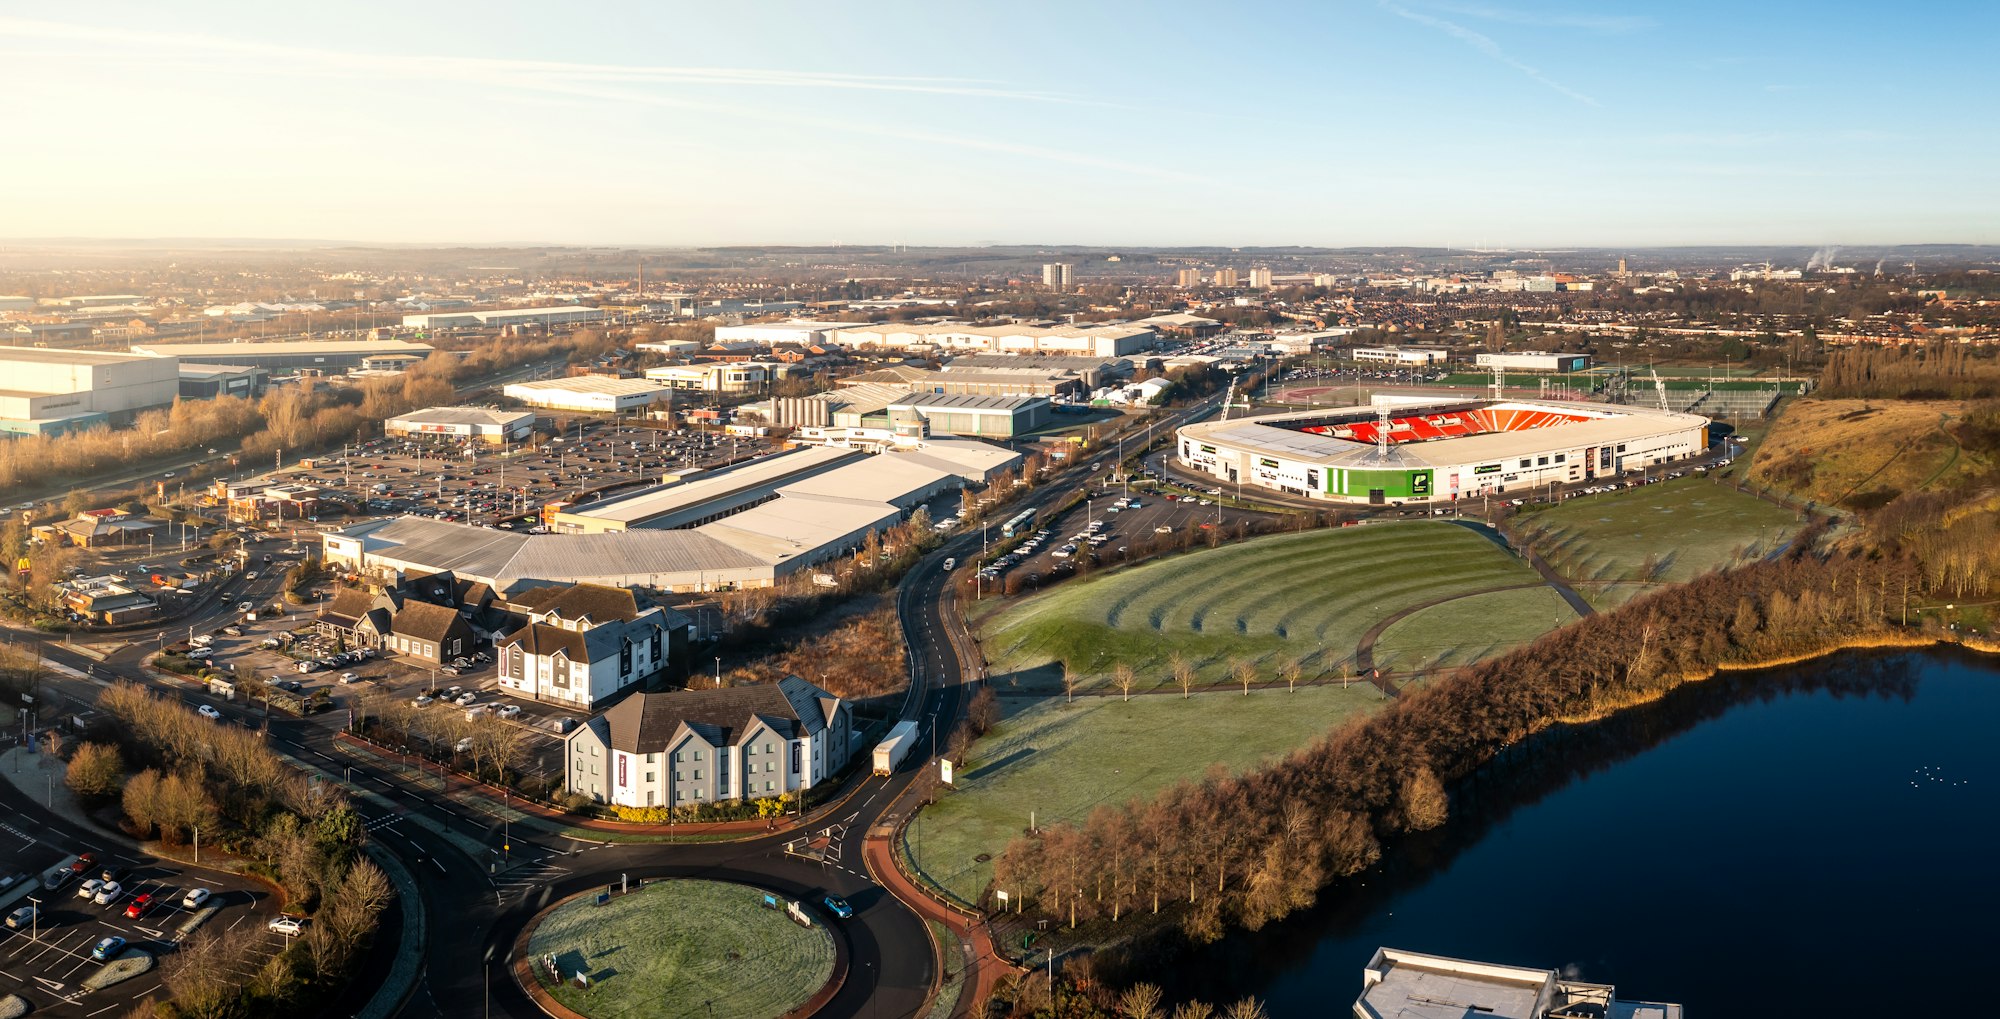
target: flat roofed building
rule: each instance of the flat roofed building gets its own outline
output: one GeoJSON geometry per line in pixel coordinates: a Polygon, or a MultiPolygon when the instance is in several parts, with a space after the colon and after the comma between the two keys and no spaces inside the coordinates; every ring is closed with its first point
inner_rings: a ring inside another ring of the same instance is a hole
{"type": "Polygon", "coordinates": [[[639,528],[670,529],[694,527],[775,498],[784,486],[858,460],[866,454],[858,450],[823,447],[803,447],[720,470],[698,474],[682,481],[581,506],[572,506],[552,516],[549,527],[559,533],[609,533],[639,528]]]}
{"type": "Polygon", "coordinates": [[[782,322],[766,322],[716,327],[714,341],[723,345],[743,341],[766,345],[794,344],[803,346],[826,342],[830,334],[839,329],[852,327],[853,323],[825,322],[796,319],[782,322]]]}
{"type": "Polygon", "coordinates": [[[1591,1016],[1607,1019],[1681,1019],[1682,1007],[1678,1004],[1617,999],[1615,986],[1565,978],[1552,970],[1479,962],[1379,947],[1364,971],[1364,988],[1351,1009],[1356,1019],[1460,1019],[1471,1014],[1494,1019],[1556,1019],[1591,1016]]]}
{"type": "Polygon", "coordinates": [[[129,349],[132,353],[153,357],[176,357],[183,363],[200,363],[254,367],[277,371],[311,368],[325,370],[344,370],[357,367],[367,358],[387,354],[411,354],[427,358],[434,349],[426,344],[400,340],[314,340],[297,341],[133,344],[129,349]]]}
{"type": "Polygon", "coordinates": [[[542,325],[547,327],[604,321],[606,314],[602,309],[581,306],[564,305],[560,306],[472,311],[438,312],[404,315],[401,324],[409,328],[450,328],[476,326],[542,325]]]}
{"type": "Polygon", "coordinates": [[[595,413],[616,413],[648,407],[662,400],[668,392],[668,388],[654,381],[639,379],[622,379],[603,376],[575,376],[565,378],[506,384],[502,394],[535,407],[595,413]]]}
{"type": "Polygon", "coordinates": [[[1419,347],[1359,347],[1350,351],[1350,358],[1358,362],[1424,366],[1445,363],[1449,357],[1449,352],[1441,348],[1419,347]]]}
{"type": "Polygon", "coordinates": [[[0,419],[18,426],[0,425],[8,430],[42,434],[66,429],[66,424],[85,418],[93,422],[171,404],[179,394],[178,362],[120,353],[9,346],[0,346],[0,419]]]}
{"type": "Polygon", "coordinates": [[[564,741],[568,789],[597,802],[636,808],[691,805],[797,794],[831,778],[847,766],[854,741],[853,709],[847,702],[796,676],[787,676],[774,684],[634,694],[582,725],[564,741]]]}
{"type": "Polygon", "coordinates": [[[1053,417],[1053,406],[1047,398],[1038,396],[993,396],[956,393],[916,393],[890,404],[887,409],[892,416],[899,411],[907,410],[923,418],[932,433],[1000,438],[1014,438],[1046,427],[1053,417]]]}
{"type": "Polygon", "coordinates": [[[673,389],[723,393],[753,393],[763,391],[774,377],[779,366],[760,362],[707,362],[691,364],[663,366],[645,370],[645,377],[673,389]]]}
{"type": "Polygon", "coordinates": [[[1044,353],[1120,357],[1153,347],[1158,335],[1150,328],[1135,325],[1059,326],[1016,324],[992,326],[975,326],[961,322],[920,325],[885,324],[842,328],[832,335],[833,342],[853,347],[930,348],[997,353],[1044,353]]]}
{"type": "Polygon", "coordinates": [[[259,396],[268,388],[269,370],[257,367],[196,363],[179,365],[179,396],[185,399],[203,399],[227,396],[253,398],[259,396]]]}
{"type": "Polygon", "coordinates": [[[533,435],[535,412],[459,406],[427,408],[387,419],[383,424],[387,435],[442,440],[473,441],[494,445],[523,441],[533,435]]]}
{"type": "Polygon", "coordinates": [[[1475,356],[1475,365],[1484,368],[1499,368],[1503,370],[1544,373],[1574,372],[1587,370],[1590,364],[1589,355],[1577,354],[1530,352],[1512,353],[1480,353],[1475,356]]]}

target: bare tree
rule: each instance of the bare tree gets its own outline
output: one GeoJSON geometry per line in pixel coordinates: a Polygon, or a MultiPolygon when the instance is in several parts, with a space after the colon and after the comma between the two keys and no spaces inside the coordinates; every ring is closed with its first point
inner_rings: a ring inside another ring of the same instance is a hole
{"type": "Polygon", "coordinates": [[[1078,674],[1068,661],[1063,661],[1062,666],[1062,679],[1067,701],[1073,704],[1078,678],[1078,674]]]}
{"type": "Polygon", "coordinates": [[[1160,1006],[1160,987],[1151,983],[1135,983],[1130,987],[1126,987],[1126,992],[1118,996],[1118,1015],[1124,1015],[1124,1019],[1164,1019],[1164,1012],[1160,1006]]]}
{"type": "Polygon", "coordinates": [[[248,961],[259,931],[255,926],[245,926],[232,929],[204,928],[180,946],[162,962],[162,983],[170,993],[178,1014],[194,1019],[224,1019],[235,1011],[242,985],[236,975],[248,961]]]}
{"type": "Polygon", "coordinates": [[[1176,1007],[1171,1014],[1171,1019],[1214,1019],[1215,1012],[1212,1006],[1199,1000],[1191,1000],[1176,1007]]]}
{"type": "Polygon", "coordinates": [[[1286,682],[1288,692],[1295,692],[1296,683],[1302,678],[1304,670],[1303,663],[1296,657],[1285,662],[1280,671],[1281,678],[1286,682]]]}
{"type": "Polygon", "coordinates": [[[1227,1006],[1222,1013],[1222,1019],[1269,1019],[1268,1014],[1261,1002],[1252,997],[1246,997],[1227,1006]]]}
{"type": "Polygon", "coordinates": [[[1115,685],[1120,689],[1124,701],[1129,701],[1131,692],[1136,682],[1136,671],[1130,664],[1120,662],[1114,669],[1113,678],[1115,685]]]}
{"type": "Polygon", "coordinates": [[[1232,675],[1240,685],[1245,696],[1250,692],[1250,687],[1257,677],[1257,670],[1254,662],[1247,659],[1240,659],[1232,665],[1232,675]]]}
{"type": "Polygon", "coordinates": [[[1183,699],[1189,698],[1196,675],[1194,665],[1178,650],[1170,654],[1169,665],[1172,676],[1183,692],[1183,699]]]}

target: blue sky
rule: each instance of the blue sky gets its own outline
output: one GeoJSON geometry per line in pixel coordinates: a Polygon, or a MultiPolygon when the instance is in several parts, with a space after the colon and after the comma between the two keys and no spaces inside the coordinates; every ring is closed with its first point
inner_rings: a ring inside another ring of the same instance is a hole
{"type": "Polygon", "coordinates": [[[2000,241],[2000,135],[1990,47],[2000,32],[2000,5],[1843,3],[1630,5],[1463,0],[1331,0],[1318,4],[1168,3],[236,4],[0,3],[0,93],[10,97],[0,236],[219,236],[416,242],[1257,244],[1510,246],[2000,241]]]}

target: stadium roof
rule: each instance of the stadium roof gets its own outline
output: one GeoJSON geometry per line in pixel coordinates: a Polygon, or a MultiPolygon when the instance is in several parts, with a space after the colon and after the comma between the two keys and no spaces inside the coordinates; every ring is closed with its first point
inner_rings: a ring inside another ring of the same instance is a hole
{"type": "MultiPolygon", "coordinates": [[[[1282,427],[1288,423],[1318,423],[1327,420],[1329,411],[1320,409],[1230,421],[1209,421],[1182,426],[1180,433],[1195,441],[1222,442],[1326,466],[1360,469],[1418,469],[1496,460],[1561,447],[1597,446],[1642,438],[1676,428],[1706,427],[1708,420],[1697,415],[1651,409],[1638,406],[1508,400],[1492,404],[1499,407],[1518,406],[1558,413],[1592,415],[1590,419],[1553,427],[1442,438],[1391,444],[1384,455],[1375,444],[1282,427]]],[[[1423,406],[1412,406],[1396,411],[1403,416],[1425,413],[1423,406]]],[[[1437,408],[1461,406],[1467,401],[1439,401],[1437,408]]],[[[1357,414],[1366,414],[1366,408],[1355,408],[1357,414]]]]}

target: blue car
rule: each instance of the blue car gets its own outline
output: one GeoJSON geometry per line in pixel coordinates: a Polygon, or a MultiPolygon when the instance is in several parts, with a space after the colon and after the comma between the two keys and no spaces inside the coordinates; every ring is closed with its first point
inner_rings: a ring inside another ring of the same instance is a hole
{"type": "Polygon", "coordinates": [[[108,961],[117,955],[123,950],[127,943],[125,938],[116,935],[103,938],[94,947],[91,954],[92,959],[96,961],[108,961]]]}
{"type": "Polygon", "coordinates": [[[843,920],[850,919],[854,916],[854,908],[844,899],[835,895],[827,895],[823,900],[824,907],[838,918],[843,920]]]}

